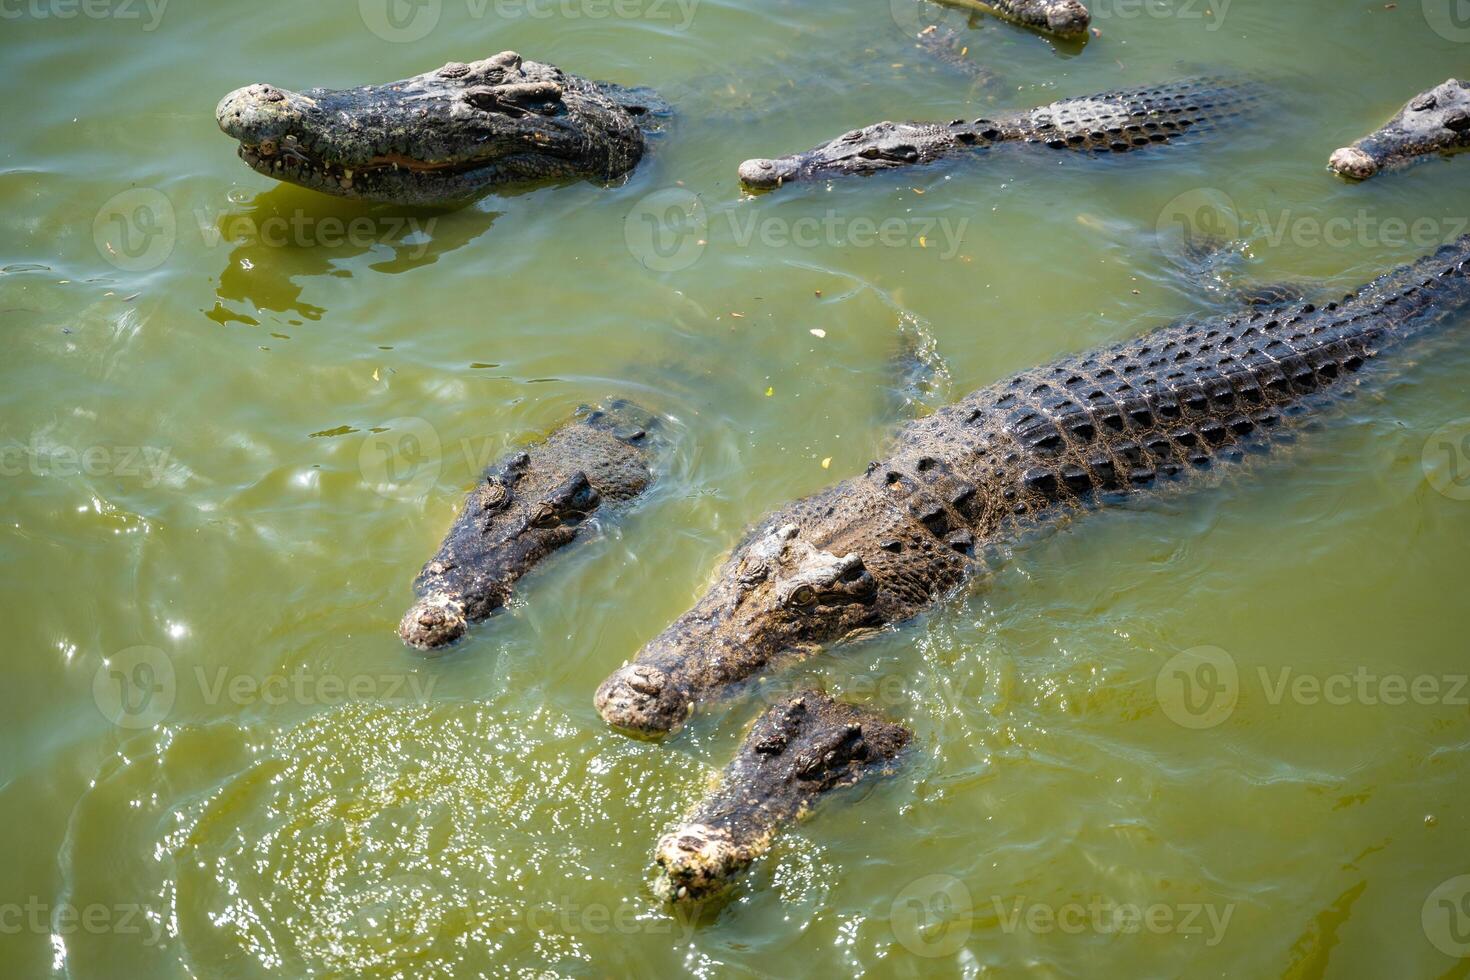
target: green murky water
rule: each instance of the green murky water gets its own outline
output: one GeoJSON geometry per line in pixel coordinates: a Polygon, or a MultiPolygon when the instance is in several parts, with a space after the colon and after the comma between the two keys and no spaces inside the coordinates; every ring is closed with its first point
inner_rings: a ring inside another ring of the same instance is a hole
{"type": "Polygon", "coordinates": [[[1127,336],[1220,301],[1174,262],[1180,225],[1247,240],[1237,274],[1348,287],[1470,225],[1470,162],[1441,162],[1355,188],[1325,174],[1325,157],[1422,89],[1465,69],[1470,29],[1445,2],[1106,1],[1095,6],[1102,35],[1079,54],[981,17],[901,0],[826,5],[727,0],[434,0],[387,19],[383,3],[0,2],[0,64],[9,83],[0,153],[0,554],[5,566],[0,970],[5,976],[182,977],[511,975],[1464,976],[1470,969],[1470,721],[1465,612],[1470,337],[1421,348],[1289,453],[1219,486],[1088,519],[1020,555],[991,586],[908,628],[769,680],[766,692],[814,679],[909,722],[920,744],[912,766],[783,837],[727,905],[694,922],[671,917],[648,892],[650,847],[734,750],[762,692],[706,715],[666,746],[608,733],[590,705],[595,684],[690,603],[740,529],[780,502],[857,471],[881,446],[893,415],[886,365],[900,330],[927,331],[950,365],[956,394],[1064,352],[1127,336]],[[625,185],[540,188],[441,216],[358,207],[274,185],[242,168],[211,118],[220,94],[258,79],[292,87],[378,82],[509,48],[596,77],[656,86],[681,108],[651,156],[625,185]],[[393,633],[411,582],[484,461],[606,395],[630,396],[669,416],[676,446],[648,503],[527,583],[524,602],[435,663],[410,656],[393,633]],[[792,151],[880,117],[946,119],[1218,67],[1266,73],[1281,92],[1261,121],[1224,138],[1124,160],[998,155],[969,165],[743,199],[732,178],[740,159],[792,151]],[[970,53],[1004,81],[988,91],[916,57],[907,34],[936,19],[966,33],[970,53]]]}

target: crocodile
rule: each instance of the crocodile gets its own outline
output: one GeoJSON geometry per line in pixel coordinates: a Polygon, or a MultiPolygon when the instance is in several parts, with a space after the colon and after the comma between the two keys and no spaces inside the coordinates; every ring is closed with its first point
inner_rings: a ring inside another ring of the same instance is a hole
{"type": "Polygon", "coordinates": [[[1470,82],[1450,78],[1441,84],[1414,97],[1382,128],[1348,146],[1337,149],[1330,157],[1329,167],[1342,176],[1357,180],[1366,180],[1383,171],[1401,167],[1431,153],[1446,153],[1470,147],[1470,82]]]}
{"type": "Polygon", "coordinates": [[[1087,37],[1091,19],[1090,10],[1079,0],[959,0],[966,5],[977,7],[1005,19],[1040,32],[1068,40],[1081,40],[1087,37]]]}
{"type": "Polygon", "coordinates": [[[606,409],[582,408],[543,442],[511,454],[488,467],[479,483],[469,494],[436,555],[426,563],[412,586],[419,599],[401,619],[399,634],[408,645],[428,652],[443,648],[462,636],[470,623],[482,620],[506,604],[515,582],[550,555],[577,539],[597,510],[633,500],[650,486],[657,418],[631,403],[616,399],[606,409]]]}
{"type": "Polygon", "coordinates": [[[659,840],[654,857],[660,872],[653,889],[662,897],[675,902],[694,902],[712,898],[729,886],[735,876],[768,850],[782,826],[806,817],[819,800],[831,792],[895,770],[913,734],[905,727],[886,720],[871,710],[838,701],[818,690],[803,690],[772,707],[754,723],[735,759],[724,770],[718,788],[701,800],[682,823],[659,840]]]}
{"type": "Polygon", "coordinates": [[[319,88],[298,92],[257,83],[231,92],[219,102],[215,115],[222,131],[239,142],[238,153],[248,166],[266,176],[333,195],[413,206],[442,206],[463,203],[501,184],[532,180],[584,178],[609,182],[628,174],[644,155],[649,124],[666,108],[650,91],[590,81],[508,51],[478,62],[449,64],[425,74],[383,85],[334,90],[319,88]]]}
{"type": "Polygon", "coordinates": [[[1447,321],[1470,305],[1470,240],[1470,236],[1320,307],[1310,302],[1184,319],[1133,340],[1072,356],[993,384],[898,430],[894,453],[855,477],[780,509],[759,522],[734,548],[703,598],[601,684],[594,701],[605,721],[620,729],[655,736],[676,731],[700,703],[725,696],[767,669],[917,616],[968,581],[994,569],[1013,547],[1079,513],[1189,481],[1295,434],[1380,354],[1447,321]]]}
{"type": "Polygon", "coordinates": [[[1209,129],[1252,109],[1261,100],[1261,87],[1248,81],[1219,78],[1192,78],[1156,86],[1064,99],[1031,109],[998,114],[994,118],[956,119],[948,123],[885,121],[849,132],[811,150],[779,158],[746,160],[738,168],[739,179],[749,189],[768,190],[793,181],[871,174],[1010,144],[1076,151],[1123,152],[1174,142],[1186,132],[1209,129]]]}

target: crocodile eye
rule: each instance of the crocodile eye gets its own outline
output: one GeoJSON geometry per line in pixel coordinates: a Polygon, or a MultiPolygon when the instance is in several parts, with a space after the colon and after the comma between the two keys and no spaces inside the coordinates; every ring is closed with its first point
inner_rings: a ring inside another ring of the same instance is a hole
{"type": "Polygon", "coordinates": [[[817,594],[815,589],[809,585],[802,585],[793,592],[790,597],[790,601],[793,606],[800,608],[804,608],[814,605],[817,599],[817,594]]]}
{"type": "Polygon", "coordinates": [[[541,528],[551,527],[559,523],[557,511],[550,503],[541,502],[534,510],[531,515],[531,524],[536,527],[541,528]]]}

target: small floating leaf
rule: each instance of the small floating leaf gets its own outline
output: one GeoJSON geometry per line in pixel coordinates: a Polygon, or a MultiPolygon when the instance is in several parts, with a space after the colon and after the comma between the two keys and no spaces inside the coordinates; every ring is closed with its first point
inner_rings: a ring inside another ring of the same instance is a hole
{"type": "Polygon", "coordinates": [[[310,434],[309,438],[336,437],[353,433],[360,431],[349,425],[342,425],[335,428],[315,432],[310,434]]]}

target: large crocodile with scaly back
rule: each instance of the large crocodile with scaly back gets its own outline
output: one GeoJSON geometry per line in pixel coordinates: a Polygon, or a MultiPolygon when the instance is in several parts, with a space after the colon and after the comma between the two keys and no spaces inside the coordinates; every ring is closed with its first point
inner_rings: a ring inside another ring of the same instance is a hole
{"type": "Polygon", "coordinates": [[[767,850],[782,825],[805,818],[822,797],[835,790],[852,786],[865,779],[891,773],[913,733],[872,711],[836,701],[820,691],[806,689],[770,709],[753,725],[738,755],[723,772],[719,786],[700,802],[683,822],[659,841],[654,855],[661,872],[654,891],[673,901],[696,901],[710,898],[725,888],[734,876],[767,850]]]}
{"type": "Polygon", "coordinates": [[[412,586],[420,598],[401,619],[399,634],[408,645],[427,651],[440,649],[461,637],[470,623],[484,619],[506,604],[515,583],[541,561],[581,536],[594,512],[636,499],[652,482],[653,435],[659,420],[628,401],[614,400],[604,409],[583,409],[543,441],[492,464],[469,495],[437,554],[426,564],[412,586]]]}
{"type": "Polygon", "coordinates": [[[1402,167],[1430,154],[1455,152],[1470,147],[1470,82],[1452,78],[1439,85],[1414,97],[1385,125],[1373,133],[1335,151],[1329,161],[1329,167],[1342,176],[1358,180],[1366,180],[1381,172],[1402,167]]]}
{"type": "Polygon", "coordinates": [[[629,173],[643,156],[648,118],[666,107],[648,91],[587,80],[508,51],[474,63],[453,63],[403,81],[343,90],[313,89],[297,92],[259,83],[229,93],[215,111],[221,130],[239,142],[238,155],[253,169],[266,176],[334,195],[407,205],[459,204],[501,184],[531,180],[585,178],[610,182],[629,173]]]}
{"type": "Polygon", "coordinates": [[[1335,302],[1247,308],[1234,314],[1180,321],[1133,340],[1067,358],[989,386],[898,431],[893,456],[869,466],[866,473],[783,508],[764,519],[737,545],[703,598],[600,686],[594,702],[609,724],[655,735],[678,729],[699,702],[713,700],[775,665],[916,616],[973,576],[995,566],[1011,545],[1086,509],[1123,502],[1269,447],[1383,353],[1463,312],[1470,303],[1470,235],[1335,302]]]}
{"type": "Polygon", "coordinates": [[[751,189],[771,189],[787,182],[876,173],[1011,144],[1065,150],[1119,153],[1176,141],[1187,132],[1210,129],[1240,115],[1260,102],[1261,88],[1252,82],[1217,78],[1193,78],[1158,86],[1060,100],[1041,107],[970,120],[958,119],[948,123],[886,121],[849,132],[811,150],[779,158],[746,160],[738,169],[740,181],[751,189]]]}

